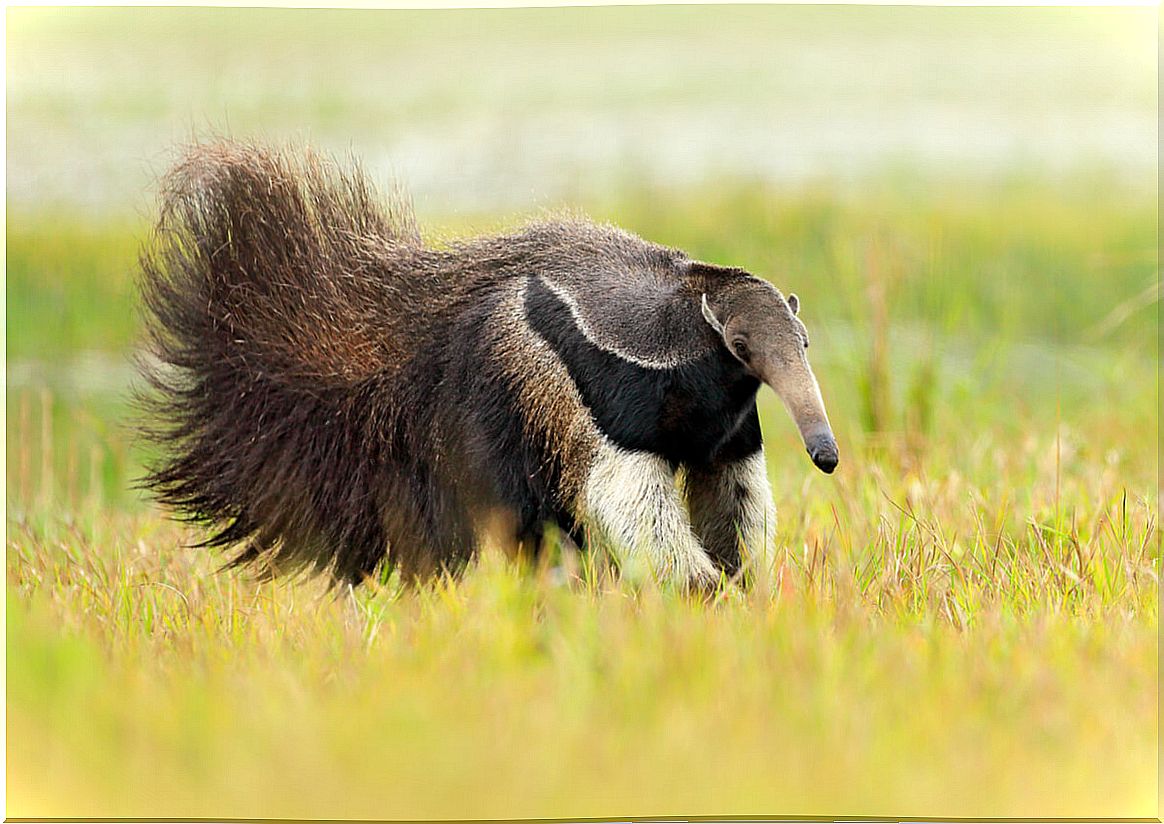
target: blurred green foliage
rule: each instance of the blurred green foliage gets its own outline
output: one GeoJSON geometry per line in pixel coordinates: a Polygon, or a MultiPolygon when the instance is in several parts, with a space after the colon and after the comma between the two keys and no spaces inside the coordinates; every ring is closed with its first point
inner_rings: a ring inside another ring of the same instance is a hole
{"type": "MultiPolygon", "coordinates": [[[[650,240],[682,248],[696,258],[744,267],[799,295],[815,323],[868,324],[871,282],[885,289],[889,322],[922,325],[937,333],[978,343],[995,341],[1119,347],[1148,356],[1155,350],[1158,328],[1155,298],[1137,301],[1155,288],[1158,259],[1156,244],[1157,206],[1153,193],[1111,185],[1017,183],[1002,187],[981,183],[913,185],[888,180],[853,193],[820,187],[781,189],[739,181],[678,190],[623,191],[615,200],[589,204],[589,215],[629,228],[650,240]],[[1129,304],[1135,309],[1110,329],[1103,322],[1129,304]]],[[[133,288],[138,253],[151,228],[145,221],[104,222],[89,215],[20,213],[7,217],[8,357],[50,360],[81,351],[126,352],[139,331],[133,288]]],[[[421,228],[440,236],[499,228],[495,218],[458,214],[447,223],[434,218],[421,228]]]]}
{"type": "Polygon", "coordinates": [[[7,240],[6,296],[7,304],[6,346],[9,359],[31,358],[44,362],[59,361],[80,352],[97,350],[112,354],[129,352],[138,329],[138,317],[133,284],[137,256],[145,234],[140,224],[123,221],[111,223],[77,215],[9,215],[6,226],[7,240]]]}
{"type": "MultiPolygon", "coordinates": [[[[1059,419],[1080,426],[1118,406],[1129,425],[1154,428],[1154,360],[1158,336],[1156,205],[1145,193],[1081,182],[1040,186],[1027,181],[1000,187],[962,184],[954,194],[891,180],[857,193],[815,187],[781,191],[735,182],[686,190],[625,192],[609,201],[592,203],[587,212],[706,260],[743,266],[800,295],[816,367],[838,432],[849,437],[880,432],[941,439],[950,432],[1021,431],[1059,419]]],[[[137,497],[128,489],[142,459],[128,402],[133,355],[141,334],[134,285],[138,253],[151,228],[143,221],[106,223],[79,215],[8,215],[7,342],[10,374],[7,404],[10,490],[20,488],[13,474],[29,444],[25,423],[40,437],[45,403],[52,415],[54,473],[63,480],[96,460],[104,500],[130,506],[137,497]]],[[[423,227],[438,236],[496,230],[524,218],[461,214],[423,227]]],[[[782,436],[792,431],[778,414],[767,431],[782,436]]],[[[1152,453],[1116,443],[1111,445],[1146,462],[1152,453]]]]}

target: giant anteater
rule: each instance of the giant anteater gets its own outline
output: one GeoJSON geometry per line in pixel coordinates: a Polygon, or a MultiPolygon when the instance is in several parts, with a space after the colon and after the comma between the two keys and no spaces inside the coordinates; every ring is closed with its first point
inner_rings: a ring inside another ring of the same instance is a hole
{"type": "Polygon", "coordinates": [[[509,234],[438,245],[425,243],[403,198],[381,199],[363,175],[312,153],[220,141],[193,146],[165,179],[158,230],[143,256],[142,292],[153,359],[145,359],[156,436],[166,449],[144,482],[162,502],[192,520],[217,527],[207,544],[242,546],[234,562],[256,562],[266,573],[309,567],[355,583],[389,565],[411,580],[459,568],[474,555],[486,513],[507,512],[516,538],[536,551],[549,524],[580,541],[599,536],[624,567],[648,569],[661,579],[702,586],[739,571],[744,560],[770,561],[775,514],[766,474],[755,397],[761,381],[775,389],[795,419],[812,459],[826,473],[837,465],[837,448],[807,356],[808,336],[797,316],[798,300],[740,269],[709,265],[615,228],[572,218],[538,222],[509,234]]]}

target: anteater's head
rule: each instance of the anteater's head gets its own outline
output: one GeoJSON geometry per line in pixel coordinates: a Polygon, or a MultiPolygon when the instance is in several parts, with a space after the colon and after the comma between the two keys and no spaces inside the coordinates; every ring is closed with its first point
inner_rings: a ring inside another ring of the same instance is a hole
{"type": "Polygon", "coordinates": [[[747,371],[771,387],[782,400],[798,427],[808,452],[816,466],[827,474],[833,472],[839,461],[837,445],[827,417],[818,385],[807,358],[809,339],[805,326],[798,317],[799,301],[794,293],[786,298],[767,282],[749,276],[731,280],[709,294],[702,294],[702,311],[706,320],[721,337],[729,352],[742,363],[747,371]]]}

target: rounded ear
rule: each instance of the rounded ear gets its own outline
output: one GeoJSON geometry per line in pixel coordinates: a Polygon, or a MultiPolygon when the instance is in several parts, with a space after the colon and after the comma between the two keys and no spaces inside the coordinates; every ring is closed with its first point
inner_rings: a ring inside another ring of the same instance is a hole
{"type": "Polygon", "coordinates": [[[797,315],[799,310],[799,300],[796,294],[790,293],[787,297],[787,302],[794,316],[797,315]]]}
{"type": "Polygon", "coordinates": [[[724,330],[723,326],[715,316],[710,307],[707,298],[706,293],[703,293],[701,299],[701,309],[704,318],[715,331],[722,336],[724,335],[724,330]]]}

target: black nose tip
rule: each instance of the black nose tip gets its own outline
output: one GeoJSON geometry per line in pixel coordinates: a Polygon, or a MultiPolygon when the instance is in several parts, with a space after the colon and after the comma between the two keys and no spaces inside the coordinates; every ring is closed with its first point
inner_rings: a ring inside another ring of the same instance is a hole
{"type": "Polygon", "coordinates": [[[813,462],[820,470],[827,474],[832,474],[839,462],[838,450],[835,441],[830,437],[824,437],[817,440],[809,445],[808,451],[813,462]]]}
{"type": "Polygon", "coordinates": [[[834,451],[829,452],[819,452],[812,455],[812,459],[815,465],[826,474],[831,474],[835,469],[839,461],[838,454],[834,451]]]}

